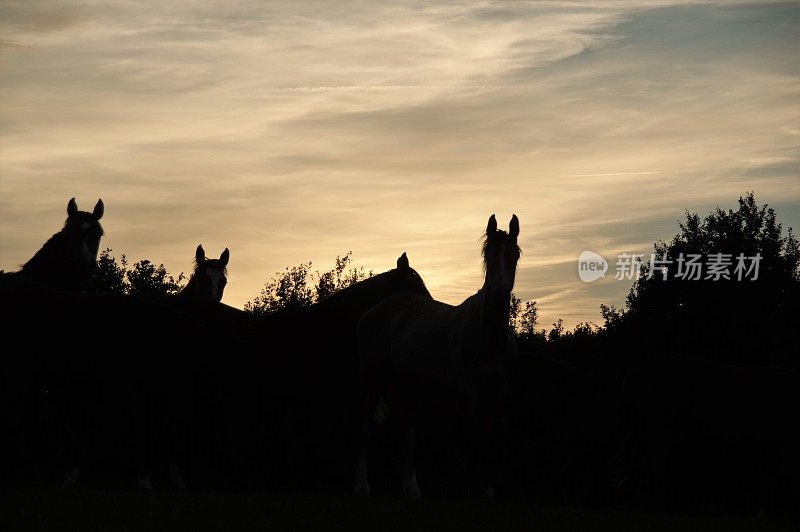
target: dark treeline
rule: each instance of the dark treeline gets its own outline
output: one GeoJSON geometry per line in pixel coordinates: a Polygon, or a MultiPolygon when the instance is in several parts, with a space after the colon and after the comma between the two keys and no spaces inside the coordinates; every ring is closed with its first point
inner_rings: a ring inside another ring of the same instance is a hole
{"type": "MultiPolygon", "coordinates": [[[[603,324],[584,323],[567,332],[559,321],[548,330],[531,328],[532,319],[524,316],[523,327],[517,326],[517,343],[522,353],[516,383],[510,398],[512,441],[516,450],[511,462],[529,464],[529,474],[556,475],[550,486],[562,485],[572,499],[606,500],[620,497],[654,509],[751,512],[796,507],[800,497],[797,487],[800,438],[794,419],[800,402],[800,386],[797,327],[800,280],[800,247],[791,229],[784,232],[773,208],[758,205],[752,192],[739,200],[738,209],[725,210],[718,208],[704,217],[689,212],[671,241],[654,243],[653,255],[673,259],[650,274],[648,263],[641,264],[641,275],[633,284],[623,308],[602,305],[603,324]],[[679,254],[699,254],[704,259],[718,253],[749,256],[761,256],[758,280],[718,279],[687,280],[676,278],[679,254]],[[557,371],[538,354],[564,364],[557,371]],[[560,432],[563,437],[543,438],[542,433],[560,432]],[[604,455],[608,468],[597,467],[604,455]],[[527,454],[543,445],[540,453],[527,454]]],[[[535,317],[530,305],[523,309],[535,317]]]]}
{"type": "MultiPolygon", "coordinates": [[[[568,331],[559,319],[547,329],[540,326],[538,303],[511,298],[509,324],[519,353],[508,382],[508,394],[493,435],[497,446],[494,480],[496,496],[544,503],[711,513],[790,513],[800,507],[800,442],[796,421],[800,387],[797,333],[800,274],[800,246],[792,231],[783,229],[774,210],[746,194],[734,210],[718,209],[704,216],[688,212],[671,241],[654,243],[653,254],[674,259],[680,254],[761,256],[758,279],[677,279],[677,262],[662,264],[652,273],[645,259],[623,307],[601,306],[602,324],[583,323],[568,331]]],[[[431,297],[403,254],[395,269],[379,275],[355,265],[351,251],[335,258],[333,268],[320,272],[307,262],[276,273],[242,311],[220,304],[193,306],[180,299],[196,276],[170,275],[163,266],[143,259],[130,267],[124,254],[117,260],[107,248],[79,292],[102,299],[41,298],[44,304],[23,302],[4,279],[4,320],[23,329],[30,320],[53,320],[56,332],[70,335],[80,320],[62,319],[64,308],[76,305],[103,331],[96,337],[102,345],[133,336],[127,346],[92,354],[91,364],[106,364],[91,377],[104,380],[105,391],[123,374],[122,391],[76,398],[75,386],[86,386],[92,379],[58,381],[70,407],[56,406],[58,394],[33,378],[22,384],[6,379],[38,406],[25,410],[36,422],[11,414],[8,419],[37,434],[41,450],[72,446],[74,456],[102,446],[79,443],[73,425],[55,418],[76,416],[88,427],[87,414],[63,414],[85,404],[103,413],[83,435],[100,433],[111,416],[130,439],[141,439],[161,454],[161,463],[178,462],[188,487],[200,490],[349,492],[352,486],[354,416],[359,392],[355,330],[361,314],[393,291],[416,291],[431,297]],[[117,409],[160,425],[157,437],[132,430],[117,409]],[[139,303],[129,304],[128,298],[157,303],[142,319],[139,303]],[[119,407],[97,406],[109,394],[119,407]],[[128,352],[148,352],[146,365],[128,352]],[[131,378],[120,369],[138,367],[131,378]],[[123,396],[131,389],[135,400],[123,396]]],[[[416,471],[424,497],[473,495],[467,427],[443,403],[422,412],[417,424],[416,471]]],[[[399,436],[388,423],[375,433],[370,483],[376,494],[402,494],[392,451],[399,436]]],[[[76,372],[67,355],[40,362],[76,372]]],[[[62,468],[77,461],[74,457],[51,459],[62,468]]],[[[26,371],[28,364],[5,371],[26,371]]]]}
{"type": "Polygon", "coordinates": [[[799,370],[797,324],[800,281],[800,248],[791,228],[784,232],[772,207],[758,205],[751,193],[739,199],[738,209],[724,210],[719,208],[704,217],[688,211],[679,231],[669,242],[658,241],[653,245],[653,255],[676,259],[680,254],[700,253],[704,258],[717,253],[736,255],[761,256],[758,280],[752,281],[732,278],[685,280],[676,277],[677,262],[666,265],[667,272],[649,276],[649,257],[644,257],[639,278],[635,280],[623,308],[601,305],[602,324],[583,323],[566,332],[560,319],[548,330],[535,328],[537,313],[535,304],[518,305],[521,318],[516,325],[518,347],[523,350],[552,356],[582,370],[626,373],[640,364],[666,354],[691,353],[700,358],[738,366],[778,366],[799,370]]]}

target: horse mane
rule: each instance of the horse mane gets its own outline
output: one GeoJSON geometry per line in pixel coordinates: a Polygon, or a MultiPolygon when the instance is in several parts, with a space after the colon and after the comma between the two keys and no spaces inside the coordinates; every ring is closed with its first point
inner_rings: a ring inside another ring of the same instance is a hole
{"type": "Polygon", "coordinates": [[[415,277],[421,284],[423,288],[427,291],[428,291],[428,289],[424,281],[417,271],[412,268],[409,268],[410,271],[413,277],[415,277]]]}
{"type": "MultiPolygon", "coordinates": [[[[193,269],[192,276],[193,278],[195,274],[196,274],[198,266],[198,262],[197,262],[196,258],[192,260],[193,269]]],[[[222,268],[222,273],[227,277],[228,273],[227,266],[222,268]]],[[[217,259],[206,259],[206,262],[216,262],[219,260],[217,259]]]]}
{"type": "MultiPolygon", "coordinates": [[[[481,243],[482,265],[484,273],[486,272],[488,266],[487,259],[487,251],[489,244],[489,234],[485,234],[481,237],[482,245],[481,243]]],[[[509,235],[505,230],[497,229],[494,234],[497,235],[499,232],[499,236],[507,237],[509,235]]],[[[523,255],[521,249],[517,243],[515,243],[516,252],[519,256],[523,255]]]]}
{"type": "MultiPolygon", "coordinates": [[[[36,253],[22,267],[22,271],[26,273],[34,273],[30,270],[41,267],[43,262],[47,262],[50,257],[58,253],[63,247],[65,242],[66,232],[69,222],[69,218],[67,218],[62,229],[50,237],[36,253]]],[[[105,235],[101,225],[98,223],[100,230],[100,236],[105,235]]]]}
{"type": "MultiPolygon", "coordinates": [[[[71,277],[80,278],[87,274],[90,269],[84,266],[78,266],[72,262],[65,262],[58,256],[66,250],[67,242],[67,232],[70,222],[69,216],[60,231],[51,236],[35,254],[22,267],[20,273],[25,276],[36,278],[45,275],[53,275],[59,282],[63,282],[71,277]]],[[[98,221],[97,225],[101,236],[105,233],[98,221]]],[[[46,279],[38,279],[42,282],[46,279]]]]}
{"type": "Polygon", "coordinates": [[[64,242],[66,225],[60,231],[51,236],[35,254],[32,258],[27,261],[22,267],[22,271],[26,273],[34,273],[30,271],[35,269],[50,256],[57,254],[59,250],[63,247],[64,242]]]}

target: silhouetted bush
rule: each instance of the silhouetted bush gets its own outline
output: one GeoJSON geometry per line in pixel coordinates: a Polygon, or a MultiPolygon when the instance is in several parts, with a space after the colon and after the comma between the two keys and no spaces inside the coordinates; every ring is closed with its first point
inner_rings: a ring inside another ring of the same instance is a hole
{"type": "Polygon", "coordinates": [[[372,271],[366,272],[363,267],[353,267],[352,250],[342,256],[336,256],[334,267],[329,271],[312,273],[310,262],[291,267],[287,267],[284,272],[276,273],[272,279],[268,280],[261,292],[255,299],[245,304],[244,310],[256,314],[261,314],[310,305],[362,280],[372,276],[372,271]]]}
{"type": "Polygon", "coordinates": [[[96,268],[86,287],[85,292],[89,294],[109,293],[118,294],[124,294],[128,292],[129,285],[126,278],[127,268],[127,258],[123,253],[118,264],[116,257],[111,255],[112,249],[107,248],[101,252],[97,262],[96,268]]]}
{"type": "Polygon", "coordinates": [[[178,293],[184,287],[186,277],[182,271],[176,278],[169,274],[162,263],[157,266],[147,259],[140,260],[133,265],[132,269],[128,269],[127,257],[123,254],[119,261],[111,254],[112,250],[107,247],[99,256],[96,268],[84,291],[88,294],[110,293],[131,295],[145,299],[153,300],[178,293]]]}
{"type": "Polygon", "coordinates": [[[538,309],[536,301],[530,301],[524,302],[517,297],[513,292],[511,296],[509,319],[509,326],[518,338],[522,338],[539,334],[536,330],[538,323],[538,309]]]}
{"type": "Polygon", "coordinates": [[[132,269],[127,272],[127,277],[129,285],[129,291],[130,295],[152,300],[176,294],[181,290],[185,276],[181,272],[176,279],[168,273],[163,264],[157,266],[146,259],[144,259],[134,264],[132,269]]]}
{"type": "Polygon", "coordinates": [[[798,342],[794,331],[798,317],[798,299],[800,284],[800,246],[790,227],[785,235],[774,210],[766,205],[759,207],[752,192],[739,199],[738,210],[723,210],[718,208],[704,218],[688,212],[679,232],[669,243],[654,243],[653,254],[658,258],[666,257],[673,262],[658,265],[659,272],[651,272],[649,263],[643,264],[641,275],[630,291],[624,313],[608,306],[603,310],[607,329],[631,349],[620,348],[637,363],[659,354],[682,353],[736,365],[781,365],[797,367],[798,342]],[[704,263],[721,253],[731,257],[727,275],[717,279],[704,270],[699,280],[678,279],[679,262],[677,257],[698,254],[704,263]],[[735,271],[739,254],[746,258],[760,256],[757,279],[753,270],[748,276],[735,271]]]}

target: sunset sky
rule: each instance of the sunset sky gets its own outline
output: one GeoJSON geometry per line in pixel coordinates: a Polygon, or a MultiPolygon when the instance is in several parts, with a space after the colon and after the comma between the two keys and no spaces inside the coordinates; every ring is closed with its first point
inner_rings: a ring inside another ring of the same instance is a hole
{"type": "Polygon", "coordinates": [[[378,272],[391,268],[404,250],[437,299],[456,304],[482,285],[479,239],[492,212],[505,229],[513,212],[520,218],[522,255],[515,293],[539,302],[544,327],[560,316],[568,326],[589,320],[601,323],[599,304],[621,304],[631,284],[608,277],[593,283],[580,282],[575,261],[582,251],[591,250],[612,259],[619,253],[650,253],[652,242],[673,236],[683,212],[735,207],[738,196],[752,189],[758,201],[775,207],[784,226],[800,227],[800,3],[625,1],[460,2],[148,1],[19,1],[0,4],[0,269],[16,270],[63,224],[68,199],[75,196],[81,209],[90,210],[99,197],[105,201],[103,249],[164,263],[170,272],[188,271],[198,242],[215,257],[227,246],[232,252],[224,301],[237,307],[257,295],[265,280],[284,267],[312,260],[314,269],[330,269],[335,256],[352,250],[357,263],[378,272]]]}

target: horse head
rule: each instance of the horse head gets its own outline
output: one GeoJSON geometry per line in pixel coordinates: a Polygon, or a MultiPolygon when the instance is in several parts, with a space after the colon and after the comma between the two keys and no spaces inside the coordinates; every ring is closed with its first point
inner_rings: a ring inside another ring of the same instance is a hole
{"type": "Polygon", "coordinates": [[[389,272],[394,275],[396,292],[409,292],[421,295],[430,298],[432,297],[420,275],[414,269],[410,267],[409,260],[405,252],[397,259],[397,268],[389,272]]]}
{"type": "Polygon", "coordinates": [[[98,200],[92,212],[79,211],[75,199],[73,197],[68,203],[67,210],[68,216],[63,230],[71,255],[88,268],[93,268],[96,263],[101,238],[104,234],[100,221],[104,213],[104,205],[102,199],[98,200]]]}
{"type": "Polygon", "coordinates": [[[79,211],[74,197],[68,203],[67,210],[68,216],[62,229],[48,240],[42,247],[22,268],[22,275],[50,287],[76,291],[95,267],[103,230],[99,222],[104,212],[103,201],[99,199],[92,212],[79,211]]]}
{"type": "Polygon", "coordinates": [[[497,294],[505,298],[509,297],[514,285],[516,269],[521,253],[517,242],[519,233],[519,221],[516,215],[512,216],[508,232],[498,229],[495,214],[489,218],[483,246],[483,261],[486,274],[485,284],[493,294],[497,294]]]}
{"type": "Polygon", "coordinates": [[[196,249],[195,261],[196,265],[192,278],[184,290],[198,301],[204,303],[218,303],[221,301],[225,287],[227,283],[227,265],[229,261],[230,252],[226,247],[218,259],[212,259],[206,258],[205,252],[201,244],[196,249]]]}

